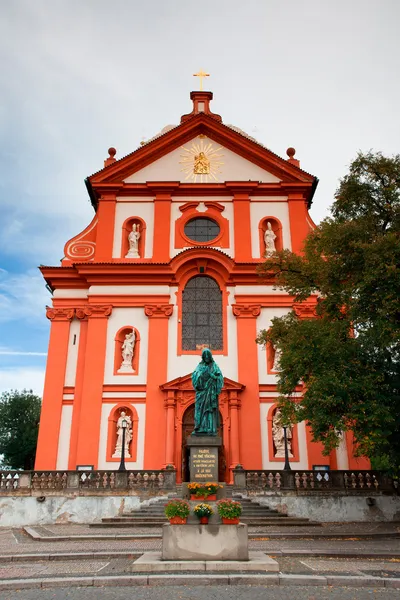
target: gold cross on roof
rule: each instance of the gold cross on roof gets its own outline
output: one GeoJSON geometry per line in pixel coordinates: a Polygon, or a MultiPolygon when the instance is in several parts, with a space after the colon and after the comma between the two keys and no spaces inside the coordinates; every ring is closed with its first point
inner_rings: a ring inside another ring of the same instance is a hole
{"type": "Polygon", "coordinates": [[[201,70],[199,72],[193,75],[194,76],[199,77],[200,81],[200,91],[203,91],[203,78],[205,77],[209,77],[210,75],[206,73],[201,70]]]}

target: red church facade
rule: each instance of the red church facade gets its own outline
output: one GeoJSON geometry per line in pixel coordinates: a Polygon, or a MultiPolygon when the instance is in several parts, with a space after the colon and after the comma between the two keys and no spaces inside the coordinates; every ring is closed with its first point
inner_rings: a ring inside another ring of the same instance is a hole
{"type": "MultiPolygon", "coordinates": [[[[288,149],[288,159],[282,159],[239,130],[223,124],[220,116],[210,111],[211,92],[192,92],[193,110],[175,127],[169,127],[126,157],[116,161],[113,148],[103,169],[86,180],[95,216],[86,229],[66,243],[61,267],[41,267],[42,274],[53,291],[53,306],[47,309],[51,330],[36,462],[37,470],[72,469],[85,465],[97,469],[116,469],[120,460],[113,457],[116,441],[116,423],[123,410],[132,420],[132,438],[126,463],[128,469],[159,469],[172,464],[177,470],[177,481],[187,479],[186,437],[192,431],[194,396],[190,376],[200,359],[201,348],[209,346],[226,379],[220,398],[222,448],[220,459],[220,480],[232,481],[232,469],[239,463],[246,469],[278,469],[284,465],[271,433],[277,398],[274,348],[263,349],[254,342],[258,331],[269,327],[272,318],[294,309],[299,318],[312,317],[316,298],[297,306],[285,292],[264,283],[256,273],[257,265],[265,259],[267,227],[273,230],[275,248],[301,252],[303,240],[313,226],[308,210],[318,180],[301,169],[292,149],[288,149]],[[132,331],[135,342],[125,371],[122,365],[123,342],[132,331]],[[140,234],[130,242],[132,231],[140,234]]],[[[291,442],[291,462],[294,469],[308,469],[323,465],[339,469],[369,468],[368,461],[354,458],[350,433],[330,456],[323,456],[321,444],[313,443],[308,425],[301,423],[293,427],[291,442]]]]}

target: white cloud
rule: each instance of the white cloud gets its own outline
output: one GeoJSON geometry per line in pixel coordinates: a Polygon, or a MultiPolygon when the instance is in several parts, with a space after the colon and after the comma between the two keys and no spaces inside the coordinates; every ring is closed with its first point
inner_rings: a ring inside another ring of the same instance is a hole
{"type": "Polygon", "coordinates": [[[14,389],[20,390],[25,389],[32,389],[35,394],[42,396],[44,384],[44,378],[45,372],[44,368],[20,367],[14,368],[0,369],[0,393],[14,389]]]}
{"type": "Polygon", "coordinates": [[[0,274],[0,322],[7,322],[15,320],[33,322],[38,322],[38,319],[43,319],[44,311],[46,304],[49,304],[51,298],[49,293],[45,287],[45,283],[40,273],[35,269],[31,269],[24,273],[12,275],[3,270],[0,274]]]}

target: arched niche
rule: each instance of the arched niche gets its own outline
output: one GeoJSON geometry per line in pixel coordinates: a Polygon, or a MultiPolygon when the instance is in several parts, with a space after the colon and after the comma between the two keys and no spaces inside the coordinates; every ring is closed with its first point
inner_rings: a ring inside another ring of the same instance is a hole
{"type": "MultiPolygon", "coordinates": [[[[121,256],[121,258],[125,258],[129,250],[129,244],[128,237],[132,229],[132,225],[135,224],[139,226],[140,236],[138,244],[139,258],[141,259],[144,258],[145,249],[146,227],[146,222],[141,218],[136,216],[132,216],[125,220],[122,226],[121,256]]],[[[140,260],[138,259],[128,258],[125,260],[140,260]]]]}
{"type": "Polygon", "coordinates": [[[276,350],[273,345],[269,340],[266,345],[266,354],[267,368],[267,372],[271,374],[276,374],[280,371],[275,368],[274,370],[274,365],[276,353],[276,350]]]}
{"type": "Polygon", "coordinates": [[[125,412],[131,419],[132,423],[132,438],[128,446],[130,455],[130,457],[125,457],[125,462],[137,462],[137,451],[138,429],[139,420],[136,408],[127,403],[119,402],[111,411],[108,418],[107,447],[107,452],[106,461],[119,463],[122,458],[112,458],[115,451],[117,440],[117,424],[118,420],[121,415],[121,412],[125,412]]]}
{"type": "Polygon", "coordinates": [[[259,231],[260,253],[261,258],[265,257],[266,248],[265,239],[265,232],[268,226],[269,221],[271,223],[271,227],[276,236],[274,241],[276,250],[279,251],[283,249],[282,225],[280,221],[275,217],[270,216],[266,216],[260,221],[259,226],[259,231]]]}
{"type": "Polygon", "coordinates": [[[136,328],[130,325],[128,325],[119,329],[116,334],[114,340],[114,375],[138,375],[139,371],[140,342],[140,333],[136,328]],[[122,346],[126,335],[133,331],[135,332],[135,342],[132,363],[133,372],[119,372],[122,361],[122,346]]]}
{"type": "MultiPolygon", "coordinates": [[[[270,407],[267,416],[268,447],[269,451],[269,460],[273,462],[284,462],[286,458],[280,456],[276,457],[276,450],[273,438],[273,421],[275,414],[279,408],[277,403],[270,407]]],[[[298,434],[298,430],[297,425],[292,425],[291,428],[292,433],[291,444],[291,452],[292,456],[289,455],[289,461],[295,462],[299,462],[299,453],[298,434]]]]}

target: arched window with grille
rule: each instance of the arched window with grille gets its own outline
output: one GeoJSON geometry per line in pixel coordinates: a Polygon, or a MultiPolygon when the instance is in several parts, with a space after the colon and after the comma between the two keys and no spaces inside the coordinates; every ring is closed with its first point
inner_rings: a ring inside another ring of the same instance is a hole
{"type": "Polygon", "coordinates": [[[182,299],[182,351],[189,351],[201,350],[205,345],[212,350],[223,350],[222,316],[223,312],[222,307],[222,293],[216,281],[210,277],[204,276],[196,276],[189,280],[183,292],[182,299]]]}

